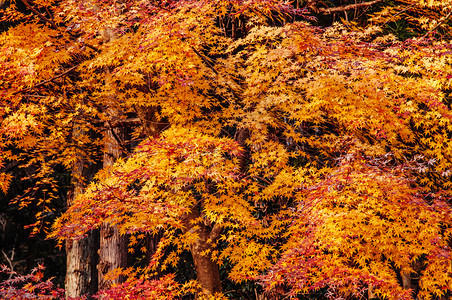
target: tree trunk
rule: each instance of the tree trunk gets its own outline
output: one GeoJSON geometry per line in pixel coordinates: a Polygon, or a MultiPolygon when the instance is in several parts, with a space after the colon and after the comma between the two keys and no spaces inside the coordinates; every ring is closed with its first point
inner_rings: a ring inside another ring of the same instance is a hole
{"type": "Polygon", "coordinates": [[[368,298],[369,300],[373,300],[377,299],[377,297],[374,292],[373,285],[371,284],[369,284],[368,293],[368,298]]]}
{"type": "MultiPolygon", "coordinates": [[[[104,290],[109,288],[114,283],[118,283],[122,281],[121,277],[110,280],[105,278],[106,273],[118,268],[125,268],[127,265],[127,240],[125,235],[120,235],[117,227],[106,223],[103,223],[100,229],[100,240],[99,257],[98,272],[99,290],[104,290]]],[[[121,130],[117,128],[111,128],[107,125],[105,136],[105,150],[103,162],[103,169],[107,168],[113,165],[116,159],[120,157],[121,153],[120,143],[117,139],[121,137],[121,130]]]]}
{"type": "Polygon", "coordinates": [[[119,283],[123,281],[123,276],[109,280],[104,276],[111,271],[118,268],[126,268],[127,263],[126,235],[120,235],[116,226],[111,226],[105,222],[101,227],[100,232],[99,264],[98,265],[99,290],[105,290],[111,287],[112,283],[119,283]]]}
{"type": "Polygon", "coordinates": [[[201,225],[195,232],[199,234],[198,239],[192,244],[190,248],[194,263],[198,282],[204,290],[211,294],[221,291],[221,283],[219,273],[219,269],[217,264],[211,260],[210,254],[205,254],[207,250],[212,250],[212,247],[210,243],[208,243],[209,236],[209,232],[205,226],[201,225]]]}
{"type": "Polygon", "coordinates": [[[413,287],[410,274],[403,273],[401,274],[402,280],[402,285],[404,289],[413,289],[413,287]]]}
{"type": "MultiPolygon", "coordinates": [[[[97,289],[96,262],[97,264],[96,247],[96,234],[91,231],[83,238],[76,240],[68,240],[66,243],[66,253],[67,257],[66,264],[65,293],[66,297],[81,297],[84,295],[91,295],[95,293],[97,289]]],[[[68,194],[67,203],[68,208],[72,204],[76,196],[83,192],[84,183],[83,179],[87,171],[84,165],[84,157],[78,156],[72,171],[72,188],[68,194]]],[[[74,139],[80,134],[78,129],[74,129],[74,139]]]]}
{"type": "MultiPolygon", "coordinates": [[[[118,268],[125,268],[127,265],[127,236],[119,234],[117,227],[105,223],[101,225],[100,234],[100,242],[98,271],[99,289],[102,290],[107,289],[114,283],[118,283],[124,280],[121,276],[113,280],[106,280],[105,275],[109,272],[118,268]]],[[[107,168],[112,165],[122,154],[121,138],[124,142],[124,131],[119,128],[113,128],[108,124],[105,135],[105,152],[103,162],[103,167],[107,168]]],[[[148,108],[138,107],[136,109],[138,117],[141,119],[146,136],[157,136],[166,124],[157,123],[155,119],[156,108],[148,108]]],[[[118,118],[122,113],[115,108],[114,101],[115,97],[112,95],[111,99],[106,101],[107,105],[107,109],[106,114],[113,119],[118,118]]],[[[104,44],[116,38],[113,31],[109,28],[105,28],[102,32],[104,44]]],[[[108,86],[110,83],[110,70],[106,68],[105,84],[108,86]]]]}
{"type": "Polygon", "coordinates": [[[156,116],[158,109],[155,107],[145,107],[135,106],[135,110],[139,119],[141,120],[143,128],[144,133],[146,137],[155,137],[159,135],[163,129],[169,125],[168,123],[161,121],[156,120],[156,116]]]}
{"type": "Polygon", "coordinates": [[[95,237],[95,232],[89,232],[87,236],[78,240],[68,240],[66,243],[66,253],[67,257],[65,285],[65,293],[66,297],[76,298],[86,295],[91,295],[95,293],[97,289],[97,278],[95,270],[96,270],[95,265],[97,260],[95,248],[96,248],[95,237]]]}
{"type": "Polygon", "coordinates": [[[185,226],[185,232],[189,231],[196,234],[198,237],[194,243],[190,247],[195,267],[198,282],[204,291],[210,294],[222,291],[218,265],[212,260],[210,254],[205,253],[210,253],[213,248],[213,244],[221,231],[215,227],[210,230],[205,224],[199,224],[193,225],[192,221],[199,218],[200,214],[196,207],[191,209],[193,210],[182,219],[185,226]]]}
{"type": "MultiPolygon", "coordinates": [[[[115,269],[127,267],[127,237],[124,235],[120,235],[117,227],[103,222],[100,229],[100,240],[98,272],[99,290],[105,290],[111,287],[112,284],[124,281],[122,276],[112,279],[107,279],[104,275],[115,269]]],[[[120,128],[112,128],[111,123],[105,126],[105,145],[103,161],[103,168],[110,168],[122,154],[121,144],[124,140],[124,130],[120,128]]],[[[104,103],[108,105],[105,114],[112,120],[118,119],[121,114],[115,103],[117,100],[114,94],[107,96],[104,103]]],[[[101,32],[104,44],[115,39],[115,34],[111,28],[104,28],[101,32]]],[[[105,84],[109,89],[112,84],[110,81],[110,70],[107,66],[105,69],[105,84]]]]}

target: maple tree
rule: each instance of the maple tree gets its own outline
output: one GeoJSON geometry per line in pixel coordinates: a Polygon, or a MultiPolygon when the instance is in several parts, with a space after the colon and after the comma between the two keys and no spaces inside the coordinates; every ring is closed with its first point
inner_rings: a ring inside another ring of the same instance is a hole
{"type": "MultiPolygon", "coordinates": [[[[138,245],[149,236],[161,236],[148,263],[142,267],[113,269],[110,261],[103,275],[116,285],[102,287],[101,297],[115,299],[124,297],[177,298],[192,292],[199,298],[226,297],[219,268],[235,283],[260,282],[271,297],[284,293],[293,297],[325,289],[325,297],[378,297],[392,299],[426,299],[450,296],[452,289],[450,257],[451,237],[450,179],[452,167],[450,138],[452,114],[450,108],[451,45],[447,33],[452,10],[450,1],[403,1],[403,6],[384,5],[370,16],[367,28],[346,20],[323,29],[310,25],[309,7],[316,14],[330,14],[380,5],[385,1],[372,1],[327,8],[314,1],[243,0],[191,1],[23,1],[30,14],[24,14],[11,3],[3,12],[3,21],[20,22],[0,35],[1,137],[1,162],[19,162],[26,168],[33,168],[34,187],[15,200],[23,206],[34,204],[40,208],[36,225],[44,224],[60,189],[54,175],[56,165],[71,171],[73,191],[68,197],[70,208],[54,223],[51,237],[81,245],[89,232],[106,224],[123,237],[128,236],[130,255],[137,255],[138,245]],[[196,281],[178,282],[169,270],[178,269],[182,253],[189,251],[196,271],[196,281]],[[401,41],[383,26],[403,19],[420,32],[419,37],[401,41]],[[87,169],[103,162],[103,168],[93,180],[87,169]]],[[[6,192],[11,175],[2,173],[0,180],[2,190],[6,192]]]]}
{"type": "Polygon", "coordinates": [[[402,166],[393,170],[375,165],[359,158],[349,157],[347,161],[342,161],[340,168],[320,182],[309,187],[306,192],[306,201],[300,203],[296,213],[298,218],[289,231],[291,242],[286,245],[287,249],[280,260],[263,279],[268,288],[284,283],[288,283],[290,294],[305,293],[327,286],[330,296],[343,295],[359,298],[364,296],[368,288],[372,294],[389,299],[412,299],[414,286],[409,275],[418,274],[420,289],[417,296],[422,299],[428,299],[434,295],[443,296],[450,286],[450,220],[451,214],[449,206],[436,198],[428,204],[421,198],[425,195],[422,190],[412,188],[409,180],[402,176],[406,171],[402,166]],[[401,276],[403,285],[399,284],[397,276],[401,276]],[[312,211],[319,212],[313,216],[312,211]]]}
{"type": "Polygon", "coordinates": [[[20,275],[4,266],[1,265],[0,274],[9,274],[9,278],[0,283],[0,296],[4,299],[44,299],[48,300],[59,299],[64,299],[64,290],[60,288],[55,287],[51,280],[43,281],[43,272],[44,268],[42,265],[38,265],[38,267],[34,268],[30,273],[24,276],[20,275]]]}

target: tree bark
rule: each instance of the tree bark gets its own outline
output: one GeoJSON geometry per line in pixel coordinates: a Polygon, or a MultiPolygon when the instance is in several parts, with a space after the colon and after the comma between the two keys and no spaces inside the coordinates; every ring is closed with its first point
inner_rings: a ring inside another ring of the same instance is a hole
{"type": "Polygon", "coordinates": [[[198,282],[202,288],[210,294],[221,291],[221,284],[218,265],[212,261],[210,255],[205,253],[206,250],[212,250],[212,246],[208,242],[209,236],[209,232],[205,226],[201,226],[196,231],[199,235],[198,239],[191,245],[191,252],[195,266],[197,277],[198,282]]]}
{"type": "Polygon", "coordinates": [[[97,289],[97,278],[95,270],[96,257],[95,252],[95,232],[89,232],[86,237],[82,238],[79,240],[68,240],[66,243],[66,252],[67,260],[66,267],[65,290],[66,297],[77,298],[86,295],[91,295],[95,293],[97,289]]]}
{"type": "Polygon", "coordinates": [[[183,218],[183,222],[185,226],[185,232],[189,231],[196,234],[198,237],[194,243],[190,247],[191,252],[195,267],[198,282],[204,291],[210,294],[222,291],[218,265],[211,259],[211,255],[206,253],[210,253],[213,248],[213,243],[216,238],[216,234],[219,230],[209,229],[205,224],[198,224],[194,225],[190,222],[200,217],[200,212],[194,207],[190,213],[183,218]]]}
{"type": "Polygon", "coordinates": [[[119,283],[123,281],[123,276],[109,280],[105,276],[107,273],[115,269],[127,267],[127,260],[126,237],[125,235],[120,235],[116,226],[111,226],[107,223],[103,223],[100,230],[100,237],[99,260],[98,268],[99,286],[99,290],[105,290],[111,287],[115,283],[119,283]]]}
{"type": "Polygon", "coordinates": [[[401,274],[402,280],[402,285],[404,289],[413,289],[413,287],[410,274],[403,273],[401,274]]]}
{"type": "MultiPolygon", "coordinates": [[[[106,273],[118,268],[125,268],[127,265],[127,239],[125,235],[120,235],[117,227],[106,223],[103,223],[100,229],[99,263],[97,267],[98,271],[99,290],[104,290],[109,288],[112,284],[121,282],[123,278],[119,277],[112,280],[105,278],[106,273]]],[[[105,146],[103,162],[103,167],[107,168],[113,165],[117,158],[121,156],[121,148],[120,141],[116,140],[122,136],[120,128],[112,128],[108,125],[105,132],[105,146]]]]}
{"type": "MultiPolygon", "coordinates": [[[[127,267],[127,237],[124,235],[120,235],[117,227],[107,223],[102,223],[100,230],[100,240],[98,272],[99,290],[104,290],[108,289],[115,283],[119,283],[123,281],[123,276],[112,279],[107,279],[105,275],[115,269],[127,267]]],[[[117,100],[113,94],[106,97],[105,101],[106,107],[105,113],[112,122],[105,125],[104,143],[103,169],[111,167],[122,154],[124,137],[124,132],[123,128],[117,127],[112,127],[111,123],[117,120],[122,113],[116,106],[117,100]]],[[[101,32],[104,43],[108,43],[115,38],[115,34],[111,28],[105,28],[101,32]]],[[[105,84],[108,88],[112,84],[110,76],[110,70],[107,66],[105,69],[105,84]]]]}
{"type": "MultiPolygon", "coordinates": [[[[96,247],[96,237],[95,233],[90,231],[87,236],[77,240],[68,240],[66,243],[66,266],[65,289],[65,293],[66,297],[71,297],[75,298],[94,294],[97,289],[96,262],[97,264],[96,247]]],[[[84,166],[85,161],[82,156],[78,156],[72,171],[72,188],[68,194],[67,203],[68,208],[72,204],[76,196],[83,192],[84,184],[83,179],[87,170],[84,166]]],[[[75,139],[80,133],[77,128],[73,132],[75,139]]]]}

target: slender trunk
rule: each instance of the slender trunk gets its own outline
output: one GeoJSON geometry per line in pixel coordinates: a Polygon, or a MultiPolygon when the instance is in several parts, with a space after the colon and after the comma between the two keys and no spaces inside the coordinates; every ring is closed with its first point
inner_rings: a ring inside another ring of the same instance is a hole
{"type": "Polygon", "coordinates": [[[414,271],[415,272],[409,273],[402,273],[400,274],[402,279],[402,285],[404,289],[410,289],[412,290],[412,294],[414,299],[418,299],[417,295],[419,290],[419,283],[415,280],[413,279],[416,275],[417,274],[421,273],[424,268],[423,263],[423,259],[419,258],[412,262],[411,266],[414,271]]]}
{"type": "Polygon", "coordinates": [[[197,240],[192,244],[190,248],[194,263],[198,282],[202,288],[211,294],[221,291],[221,284],[218,265],[212,261],[210,255],[206,254],[207,250],[212,250],[212,245],[208,241],[209,237],[209,233],[208,229],[204,226],[200,226],[195,232],[199,235],[197,240]]]}
{"type": "MultiPolygon", "coordinates": [[[[68,240],[66,243],[66,253],[67,257],[66,264],[65,292],[67,297],[81,297],[84,295],[91,295],[95,293],[97,289],[97,279],[95,266],[97,261],[96,250],[96,240],[94,232],[89,232],[86,237],[76,240],[68,240]]],[[[72,204],[75,197],[79,194],[83,192],[83,179],[87,170],[84,166],[84,159],[79,155],[72,171],[72,188],[67,198],[67,204],[68,208],[72,204]]],[[[77,137],[80,133],[76,128],[74,131],[74,137],[77,137]]]]}
{"type": "MultiPolygon", "coordinates": [[[[143,132],[146,138],[153,137],[157,137],[161,133],[163,129],[169,125],[169,124],[157,119],[156,116],[158,109],[155,107],[135,106],[135,111],[138,117],[141,121],[143,132]]],[[[157,250],[157,246],[163,235],[164,230],[160,230],[154,234],[147,234],[146,239],[146,259],[148,263],[151,262],[153,256],[157,250]]],[[[157,273],[152,278],[157,279],[161,274],[157,273]]],[[[145,92],[145,89],[142,90],[145,92]]]]}
{"type": "Polygon", "coordinates": [[[377,299],[377,297],[374,292],[373,285],[371,284],[369,284],[368,293],[368,298],[369,300],[373,300],[377,299]]]}
{"type": "MultiPolygon", "coordinates": [[[[113,283],[118,283],[122,281],[121,277],[113,279],[108,279],[104,276],[109,272],[118,268],[125,268],[127,265],[127,251],[126,246],[127,241],[125,235],[120,235],[117,227],[106,223],[103,223],[100,229],[100,241],[99,256],[98,273],[99,289],[102,290],[108,289],[113,283]]],[[[103,162],[103,167],[107,168],[111,166],[121,154],[120,144],[117,138],[121,137],[121,130],[117,128],[111,128],[107,126],[105,135],[105,150],[103,162]]]]}
{"type": "MultiPolygon", "coordinates": [[[[98,272],[99,290],[105,290],[111,287],[112,284],[123,282],[123,276],[110,279],[104,275],[115,269],[127,267],[127,237],[124,235],[120,235],[117,227],[107,223],[102,223],[100,230],[100,240],[98,272]]],[[[104,140],[105,140],[105,145],[103,161],[103,169],[111,167],[122,154],[121,147],[121,139],[123,140],[124,131],[119,128],[112,128],[110,124],[106,124],[104,140]]],[[[107,108],[105,112],[111,121],[117,119],[121,114],[115,104],[116,99],[114,94],[106,97],[105,102],[107,108]]],[[[115,34],[111,28],[104,28],[101,33],[105,44],[115,39],[115,34]]],[[[110,89],[113,82],[110,82],[110,70],[107,66],[105,69],[105,85],[110,89]]]]}
{"type": "Polygon", "coordinates": [[[185,227],[185,232],[189,231],[196,234],[198,237],[194,243],[189,247],[193,258],[198,282],[204,291],[210,294],[222,291],[218,265],[212,260],[210,254],[205,253],[211,253],[213,249],[213,244],[220,232],[219,228],[215,227],[213,229],[209,229],[205,224],[199,224],[193,225],[192,221],[199,218],[200,214],[197,208],[193,208],[191,212],[184,217],[183,220],[185,227]]]}
{"type": "MultiPolygon", "coordinates": [[[[244,128],[237,131],[235,136],[234,138],[237,142],[239,145],[243,147],[243,149],[246,149],[246,142],[250,135],[250,133],[248,129],[244,128]]],[[[249,153],[245,153],[239,157],[239,162],[240,172],[245,173],[246,171],[246,165],[247,161],[249,158],[249,153]]]]}

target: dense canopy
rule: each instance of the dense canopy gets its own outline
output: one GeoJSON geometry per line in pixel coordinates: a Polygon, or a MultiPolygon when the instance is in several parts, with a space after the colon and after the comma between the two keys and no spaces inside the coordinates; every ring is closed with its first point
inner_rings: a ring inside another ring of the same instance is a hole
{"type": "MultiPolygon", "coordinates": [[[[310,299],[443,299],[452,298],[452,209],[451,205],[452,147],[452,48],[451,39],[452,1],[401,0],[397,1],[169,0],[144,1],[78,0],[0,1],[0,187],[6,202],[11,202],[8,212],[20,209],[34,215],[29,233],[56,240],[61,247],[66,242],[66,296],[101,295],[105,299],[177,299],[181,298],[270,299],[287,298],[310,299]],[[109,251],[106,242],[115,235],[124,247],[109,251]],[[83,267],[75,267],[77,259],[85,260],[83,267]]],[[[0,296],[15,299],[22,293],[54,299],[62,298],[62,291],[43,281],[40,274],[0,282],[0,296]]],[[[14,248],[1,247],[6,262],[14,269],[14,248]]],[[[5,213],[5,224],[13,222],[5,213]]]]}

